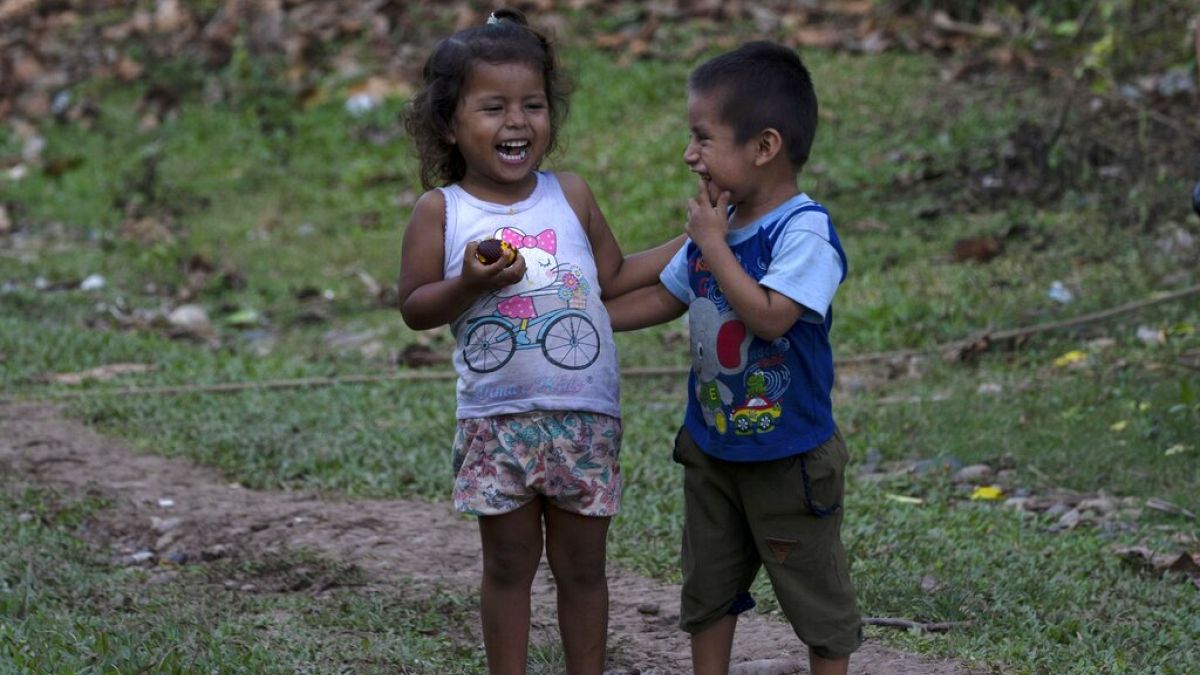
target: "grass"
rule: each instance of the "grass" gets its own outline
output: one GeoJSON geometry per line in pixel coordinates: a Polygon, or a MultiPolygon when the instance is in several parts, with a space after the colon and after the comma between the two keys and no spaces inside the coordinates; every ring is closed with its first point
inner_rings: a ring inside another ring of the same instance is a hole
{"type": "Polygon", "coordinates": [[[108,505],[15,483],[6,477],[0,484],[0,574],[0,673],[72,673],[150,672],[159,673],[299,673],[344,672],[347,667],[358,673],[474,673],[482,669],[481,652],[467,641],[460,628],[472,619],[475,600],[448,589],[424,597],[384,586],[363,593],[361,576],[350,566],[301,551],[249,560],[224,560],[205,566],[147,568],[114,564],[115,552],[86,544],[87,523],[108,505]],[[340,587],[314,596],[305,582],[321,575],[331,575],[340,587]]]}
{"type": "MultiPolygon", "coordinates": [[[[2,187],[19,232],[0,240],[0,384],[8,397],[40,397],[68,391],[41,376],[121,362],[154,363],[157,371],[120,379],[120,385],[156,386],[375,373],[392,370],[400,348],[422,339],[446,346],[444,335],[413,335],[361,282],[361,272],[385,284],[395,278],[403,223],[415,196],[415,167],[396,125],[397,102],[352,119],[334,99],[310,108],[255,105],[273,90],[240,80],[232,104],[210,107],[191,100],[153,132],[126,123],[138,92],[95,89],[102,114],[92,129],[49,128],[47,156],[81,158],[78,168],[56,177],[40,172],[2,187]],[[197,259],[216,271],[191,292],[215,319],[216,345],[168,338],[157,324],[122,330],[113,317],[151,314],[177,302],[197,259]],[[121,233],[128,205],[171,226],[172,240],[147,246],[121,233]],[[223,321],[244,308],[262,316],[250,329],[223,321]],[[105,276],[105,288],[87,293],[72,288],[91,273],[105,276]],[[312,320],[313,292],[324,295],[321,320],[312,320]],[[349,335],[381,348],[339,347],[349,335]],[[38,291],[38,277],[71,288],[38,291]]],[[[928,57],[809,55],[826,113],[804,186],[831,207],[851,261],[851,277],[840,292],[835,337],[840,355],[935,345],[978,332],[1068,317],[1144,297],[1175,273],[1178,284],[1195,283],[1195,270],[1162,250],[1156,233],[1133,230],[1131,212],[1108,213],[1086,195],[1107,186],[1087,183],[1050,205],[1014,200],[989,208],[964,208],[936,187],[901,187],[927,153],[942,166],[983,163],[1022,119],[1046,117],[1048,101],[1023,83],[943,84],[928,57]],[[957,238],[1005,232],[1018,223],[1026,234],[1007,238],[1005,254],[987,265],[953,263],[948,255],[957,238]],[[1069,284],[1077,298],[1064,307],[1045,296],[1055,279],[1069,284]],[[943,210],[933,220],[917,215],[935,205],[943,210]]],[[[1197,521],[1151,511],[1107,526],[1055,531],[1051,519],[968,499],[946,474],[896,473],[880,481],[851,476],[845,528],[864,614],[930,621],[970,621],[970,627],[936,635],[869,628],[870,637],[1008,673],[1182,673],[1200,670],[1200,591],[1176,579],[1141,576],[1119,562],[1113,547],[1143,543],[1164,551],[1196,551],[1197,521]]],[[[898,465],[936,457],[1011,466],[1014,486],[1038,495],[1059,488],[1171,501],[1196,513],[1200,483],[1197,354],[1200,308],[1192,299],[1072,331],[1036,337],[1016,350],[994,349],[969,362],[947,362],[932,353],[907,374],[839,392],[838,413],[857,469],[873,456],[898,465]],[[1054,360],[1073,349],[1089,354],[1083,367],[1057,367],[1054,360]],[[1140,326],[1164,331],[1165,344],[1147,344],[1136,336],[1140,326]]],[[[372,671],[467,672],[480,668],[476,648],[428,634],[473,618],[468,597],[438,602],[342,589],[304,613],[309,596],[234,594],[234,602],[212,601],[213,572],[184,568],[166,584],[147,585],[146,572],[115,567],[75,537],[97,505],[11,488],[5,495],[8,515],[66,502],[36,524],[0,519],[1,656],[36,672],[138,671],[295,672],[308,662],[372,671]]],[[[384,384],[174,396],[107,396],[116,383],[86,383],[70,412],[148,451],[190,457],[257,489],[315,488],[357,497],[449,498],[448,450],[455,398],[450,382],[384,384]]],[[[563,151],[551,164],[587,178],[626,250],[640,250],[677,232],[692,182],[682,163],[684,63],[648,61],[620,67],[604,54],[576,49],[566,55],[579,81],[563,151]]],[[[681,511],[678,472],[668,457],[686,393],[680,377],[624,380],[626,501],[609,539],[615,565],[674,581],[681,511]]],[[[678,323],[618,338],[623,366],[687,363],[678,323]]],[[[535,653],[536,667],[549,670],[560,656],[551,646],[535,653]]],[[[248,575],[271,577],[270,561],[252,562],[248,575]]],[[[17,139],[0,134],[0,156],[16,153],[17,139]]],[[[1174,222],[1188,224],[1183,191],[1174,222]]],[[[1139,191],[1171,189],[1151,179],[1139,191]]]]}

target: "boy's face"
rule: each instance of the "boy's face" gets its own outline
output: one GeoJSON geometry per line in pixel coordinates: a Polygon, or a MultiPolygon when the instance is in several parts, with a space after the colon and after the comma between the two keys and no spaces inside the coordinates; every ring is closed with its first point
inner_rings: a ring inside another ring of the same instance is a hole
{"type": "Polygon", "coordinates": [[[689,91],[688,104],[689,141],[683,154],[683,160],[690,170],[700,175],[707,183],[710,198],[714,204],[722,191],[730,191],[730,204],[736,203],[743,200],[754,168],[754,138],[740,143],[736,141],[733,127],[720,119],[719,111],[723,101],[722,91],[689,91]]]}

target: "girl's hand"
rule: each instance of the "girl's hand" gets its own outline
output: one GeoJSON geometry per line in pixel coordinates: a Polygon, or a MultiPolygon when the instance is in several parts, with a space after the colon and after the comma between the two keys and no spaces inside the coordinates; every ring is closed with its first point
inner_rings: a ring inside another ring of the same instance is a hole
{"type": "Polygon", "coordinates": [[[715,204],[711,200],[708,182],[700,178],[697,196],[688,200],[688,219],[686,226],[688,236],[703,250],[715,243],[723,243],[728,230],[728,221],[727,216],[730,194],[727,190],[721,192],[715,204]]]}
{"type": "Polygon", "coordinates": [[[476,256],[476,251],[480,242],[472,241],[466,245],[461,273],[464,282],[469,287],[481,292],[489,290],[499,290],[521,280],[525,275],[526,268],[523,256],[517,255],[515,259],[510,265],[503,256],[492,263],[486,264],[480,261],[476,256]]]}

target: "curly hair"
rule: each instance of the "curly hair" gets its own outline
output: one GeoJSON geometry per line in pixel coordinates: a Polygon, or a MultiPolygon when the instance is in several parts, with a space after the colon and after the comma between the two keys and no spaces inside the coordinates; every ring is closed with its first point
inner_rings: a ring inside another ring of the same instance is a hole
{"type": "Polygon", "coordinates": [[[546,36],[530,27],[522,13],[514,9],[499,9],[492,13],[487,24],[463,30],[439,42],[424,63],[422,87],[407,106],[403,118],[406,131],[415,144],[419,161],[422,186],[427,189],[456,182],[464,177],[466,170],[465,160],[456,145],[448,141],[453,117],[462,94],[463,85],[474,64],[480,61],[491,64],[527,63],[542,73],[550,116],[550,133],[547,155],[556,148],[560,126],[567,115],[571,85],[570,78],[558,65],[554,48],[546,36]]]}

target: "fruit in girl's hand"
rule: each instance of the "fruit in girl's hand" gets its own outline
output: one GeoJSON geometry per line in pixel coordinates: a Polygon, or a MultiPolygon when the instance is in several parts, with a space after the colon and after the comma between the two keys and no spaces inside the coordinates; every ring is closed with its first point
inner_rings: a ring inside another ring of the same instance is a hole
{"type": "Polygon", "coordinates": [[[480,242],[475,253],[477,259],[484,264],[491,264],[504,257],[507,259],[506,265],[511,264],[515,261],[517,253],[515,249],[508,243],[498,239],[488,239],[480,242]]]}

